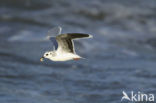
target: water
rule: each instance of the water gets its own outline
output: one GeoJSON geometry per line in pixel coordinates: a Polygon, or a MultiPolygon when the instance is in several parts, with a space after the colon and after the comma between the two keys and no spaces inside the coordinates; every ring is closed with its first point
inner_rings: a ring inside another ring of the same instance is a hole
{"type": "Polygon", "coordinates": [[[140,91],[146,93],[151,93],[156,94],[156,84],[155,80],[156,76],[156,41],[156,16],[155,12],[156,8],[156,0],[115,0],[98,0],[94,1],[86,0],[43,0],[45,1],[37,0],[16,0],[12,1],[8,0],[1,0],[0,7],[0,103],[81,103],[119,103],[121,99],[123,90],[127,92],[134,91],[140,91]],[[76,41],[75,45],[77,53],[86,58],[86,60],[61,62],[52,62],[48,60],[42,63],[38,60],[43,54],[44,52],[52,49],[52,44],[48,41],[43,40],[48,30],[56,26],[62,26],[63,30],[63,33],[70,32],[80,32],[92,34],[95,37],[92,39],[76,41]]]}

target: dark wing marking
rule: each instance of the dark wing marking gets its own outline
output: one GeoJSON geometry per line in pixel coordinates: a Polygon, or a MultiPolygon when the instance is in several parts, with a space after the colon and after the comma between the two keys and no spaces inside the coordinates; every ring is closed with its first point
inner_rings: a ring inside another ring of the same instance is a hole
{"type": "Polygon", "coordinates": [[[68,52],[75,53],[73,42],[70,38],[64,38],[56,37],[56,39],[58,43],[58,50],[65,51],[63,52],[68,52]]]}
{"type": "Polygon", "coordinates": [[[58,35],[59,37],[64,38],[77,39],[82,38],[86,38],[93,37],[91,35],[82,33],[66,33],[68,34],[64,34],[58,35]]]}
{"type": "Polygon", "coordinates": [[[66,52],[70,52],[75,53],[74,44],[72,40],[72,39],[87,38],[92,36],[88,34],[76,33],[68,33],[66,34],[62,34],[57,36],[56,39],[58,43],[58,49],[66,52]]]}

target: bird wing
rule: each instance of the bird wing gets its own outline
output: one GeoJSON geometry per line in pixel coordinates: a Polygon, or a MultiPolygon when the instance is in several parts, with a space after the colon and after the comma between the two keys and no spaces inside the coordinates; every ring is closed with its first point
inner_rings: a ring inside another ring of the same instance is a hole
{"type": "Polygon", "coordinates": [[[92,36],[92,35],[81,33],[68,33],[66,34],[62,34],[58,36],[61,37],[66,38],[75,39],[87,38],[91,38],[92,36]]]}
{"type": "Polygon", "coordinates": [[[52,40],[53,46],[54,44],[53,48],[55,51],[58,47],[58,44],[55,37],[60,34],[61,34],[62,29],[59,25],[58,27],[53,28],[48,31],[47,37],[51,42],[52,40]]]}
{"type": "Polygon", "coordinates": [[[57,36],[56,39],[58,43],[58,50],[64,52],[68,52],[75,53],[74,45],[73,40],[74,39],[86,38],[92,36],[88,34],[76,33],[68,33],[66,34],[62,34],[57,36]]]}
{"type": "Polygon", "coordinates": [[[58,44],[56,39],[57,38],[53,37],[48,38],[50,39],[51,42],[52,40],[53,46],[53,50],[56,50],[58,48],[58,44]]]}
{"type": "Polygon", "coordinates": [[[58,27],[55,27],[49,30],[48,33],[48,37],[55,37],[60,34],[61,34],[62,29],[59,25],[58,27]]]}
{"type": "Polygon", "coordinates": [[[69,38],[57,37],[56,38],[58,45],[58,51],[64,52],[68,52],[75,53],[74,46],[72,39],[69,38]]]}

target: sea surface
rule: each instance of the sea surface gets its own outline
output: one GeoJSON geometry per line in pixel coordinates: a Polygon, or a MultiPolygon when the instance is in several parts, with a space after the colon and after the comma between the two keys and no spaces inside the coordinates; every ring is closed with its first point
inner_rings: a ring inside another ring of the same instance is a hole
{"type": "MultiPolygon", "coordinates": [[[[121,101],[122,95],[123,97],[122,90],[129,94],[132,90],[136,93],[140,91],[147,94],[151,93],[156,95],[156,0],[0,0],[0,103],[136,103],[127,100],[121,101]],[[47,30],[60,25],[63,29],[62,33],[87,33],[93,35],[94,39],[84,39],[75,41],[76,53],[87,59],[77,61],[55,62],[48,60],[40,63],[40,59],[45,51],[52,50],[52,43],[49,41],[44,39],[47,35],[47,30]]],[[[146,103],[145,101],[138,103],[146,103]]],[[[151,103],[155,102],[147,102],[151,103]]]]}

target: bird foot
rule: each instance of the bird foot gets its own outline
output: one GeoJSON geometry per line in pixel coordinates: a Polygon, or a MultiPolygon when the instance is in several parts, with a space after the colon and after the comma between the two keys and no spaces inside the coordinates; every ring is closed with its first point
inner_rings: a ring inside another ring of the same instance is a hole
{"type": "Polygon", "coordinates": [[[73,58],[73,60],[80,60],[80,58],[73,58]]]}

